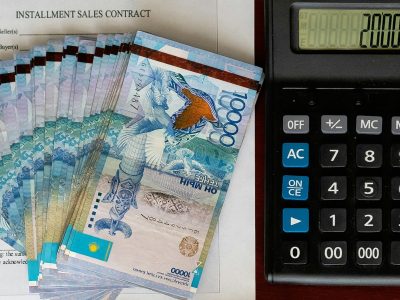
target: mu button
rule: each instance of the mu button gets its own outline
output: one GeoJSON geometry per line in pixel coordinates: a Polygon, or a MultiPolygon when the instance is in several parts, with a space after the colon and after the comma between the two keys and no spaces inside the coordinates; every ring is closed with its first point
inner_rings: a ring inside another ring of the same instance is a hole
{"type": "Polygon", "coordinates": [[[307,233],[309,230],[309,213],[308,209],[302,208],[286,208],[284,209],[283,210],[282,220],[283,226],[283,231],[287,233],[307,233]]]}

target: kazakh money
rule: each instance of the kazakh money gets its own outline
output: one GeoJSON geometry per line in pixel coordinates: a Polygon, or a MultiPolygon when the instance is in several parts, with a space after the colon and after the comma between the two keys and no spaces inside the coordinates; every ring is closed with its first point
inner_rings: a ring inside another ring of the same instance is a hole
{"type": "Polygon", "coordinates": [[[136,36],[121,92],[114,110],[110,115],[111,121],[104,135],[104,142],[85,189],[81,195],[81,211],[74,223],[67,244],[68,263],[101,274],[181,297],[191,297],[197,289],[218,218],[232,174],[237,156],[256,98],[262,77],[261,69],[144,33],[139,32],[136,36]]]}
{"type": "Polygon", "coordinates": [[[0,62],[0,238],[27,256],[28,278],[31,292],[40,294],[41,299],[115,299],[122,289],[138,285],[180,298],[190,298],[195,294],[201,278],[212,239],[231,179],[237,157],[263,78],[262,70],[254,66],[142,32],[135,34],[101,34],[96,37],[70,36],[15,54],[14,60],[0,62]]]}

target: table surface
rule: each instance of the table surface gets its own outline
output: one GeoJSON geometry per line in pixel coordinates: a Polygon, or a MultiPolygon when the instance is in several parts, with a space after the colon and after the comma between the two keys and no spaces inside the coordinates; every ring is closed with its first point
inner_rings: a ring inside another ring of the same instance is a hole
{"type": "MultiPolygon", "coordinates": [[[[256,109],[256,275],[256,296],[257,300],[266,299],[280,300],[281,299],[287,300],[299,298],[302,299],[319,299],[324,296],[327,299],[333,299],[333,297],[339,297],[343,300],[348,299],[400,299],[400,287],[349,287],[307,286],[285,285],[272,285],[267,283],[264,276],[264,188],[265,144],[265,132],[264,128],[265,112],[265,89],[260,95],[256,109]]],[[[265,66],[265,48],[264,43],[265,39],[264,20],[264,0],[255,0],[255,34],[256,64],[259,66],[265,66]]]]}

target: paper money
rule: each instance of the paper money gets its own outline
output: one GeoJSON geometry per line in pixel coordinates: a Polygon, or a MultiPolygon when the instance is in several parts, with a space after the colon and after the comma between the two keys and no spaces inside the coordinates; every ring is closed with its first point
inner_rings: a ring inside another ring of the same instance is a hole
{"type": "Polygon", "coordinates": [[[122,90],[105,137],[105,142],[84,195],[82,212],[76,220],[67,246],[70,263],[85,269],[181,297],[191,297],[197,288],[206,259],[209,247],[226,193],[246,127],[255,103],[258,88],[262,78],[262,71],[257,68],[140,32],[136,36],[122,90]]]}
{"type": "Polygon", "coordinates": [[[263,78],[262,70],[254,66],[142,32],[134,34],[101,34],[96,37],[72,36],[50,41],[45,45],[33,47],[31,51],[16,53],[15,60],[0,62],[0,238],[27,256],[30,292],[40,294],[41,299],[115,299],[122,289],[138,285],[179,298],[190,298],[195,294],[202,276],[210,246],[231,179],[238,154],[263,78]]]}

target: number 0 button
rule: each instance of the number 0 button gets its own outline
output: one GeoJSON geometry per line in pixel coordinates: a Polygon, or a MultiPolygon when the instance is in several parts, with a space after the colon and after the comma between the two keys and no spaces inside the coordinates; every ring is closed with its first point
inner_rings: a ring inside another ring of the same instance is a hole
{"type": "Polygon", "coordinates": [[[374,144],[359,144],[361,145],[357,145],[356,156],[356,158],[357,166],[361,168],[380,168],[382,165],[382,145],[374,144]]]}
{"type": "Polygon", "coordinates": [[[382,243],[378,241],[361,241],[356,243],[356,261],[358,265],[380,265],[382,262],[382,243]]]}
{"type": "Polygon", "coordinates": [[[347,243],[344,241],[329,241],[327,242],[322,242],[321,245],[321,254],[320,252],[321,263],[324,265],[345,265],[347,261],[347,243]]]}
{"type": "Polygon", "coordinates": [[[306,264],[307,262],[307,243],[303,241],[295,241],[293,242],[284,242],[283,245],[283,263],[286,264],[306,264]]]}

